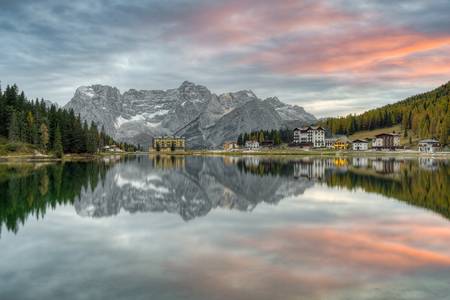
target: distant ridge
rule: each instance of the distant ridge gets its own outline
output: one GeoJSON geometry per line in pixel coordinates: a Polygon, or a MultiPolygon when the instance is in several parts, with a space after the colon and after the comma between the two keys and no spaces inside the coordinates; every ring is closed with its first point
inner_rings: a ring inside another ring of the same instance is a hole
{"type": "Polygon", "coordinates": [[[301,107],[294,105],[285,104],[275,97],[261,100],[250,90],[244,90],[216,95],[203,86],[185,81],[177,88],[166,90],[137,90],[131,89],[122,94],[117,88],[104,85],[95,85],[79,87],[70,101],[63,108],[71,109],[83,119],[89,122],[93,121],[99,126],[103,126],[108,134],[120,141],[148,146],[154,136],[163,135],[184,135],[187,139],[187,146],[191,148],[220,148],[225,140],[236,139],[241,132],[246,132],[262,129],[267,130],[302,124],[308,124],[317,122],[316,118],[301,107]]]}

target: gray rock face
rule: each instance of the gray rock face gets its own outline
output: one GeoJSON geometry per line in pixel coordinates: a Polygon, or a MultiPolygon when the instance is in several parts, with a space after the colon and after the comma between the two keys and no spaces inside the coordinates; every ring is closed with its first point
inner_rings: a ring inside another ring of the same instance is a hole
{"type": "Polygon", "coordinates": [[[84,86],[77,89],[72,99],[65,105],[65,109],[73,109],[76,114],[80,114],[82,119],[95,122],[99,126],[103,126],[108,134],[120,141],[147,146],[151,143],[152,137],[160,135],[184,135],[187,139],[187,146],[191,148],[218,148],[227,140],[236,140],[239,133],[262,129],[277,129],[294,124],[309,124],[317,121],[314,116],[304,111],[302,107],[285,104],[276,98],[269,98],[263,101],[256,96],[252,91],[246,90],[218,95],[210,92],[206,87],[185,81],[179,88],[166,90],[136,90],[132,89],[122,94],[117,88],[101,85],[84,86]]]}
{"type": "Polygon", "coordinates": [[[312,123],[318,120],[311,114],[306,112],[304,108],[296,105],[292,105],[286,104],[282,102],[276,97],[272,97],[264,100],[264,102],[272,106],[277,112],[283,120],[290,121],[304,120],[308,123],[312,123]],[[302,115],[302,118],[297,117],[302,115]]]}

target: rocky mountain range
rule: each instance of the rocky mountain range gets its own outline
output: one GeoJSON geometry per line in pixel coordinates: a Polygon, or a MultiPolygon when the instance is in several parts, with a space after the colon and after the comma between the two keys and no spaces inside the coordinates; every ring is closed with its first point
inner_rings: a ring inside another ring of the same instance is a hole
{"type": "Polygon", "coordinates": [[[188,148],[218,148],[227,140],[236,140],[239,133],[262,129],[267,130],[298,126],[315,122],[316,118],[299,106],[286,104],[275,97],[260,100],[251,90],[245,90],[217,95],[209,91],[206,87],[185,81],[177,89],[161,90],[129,90],[122,94],[117,88],[103,85],[82,86],[77,89],[72,99],[63,108],[71,109],[83,119],[89,122],[93,121],[100,126],[104,126],[106,132],[117,140],[125,142],[147,146],[151,143],[152,137],[162,135],[185,135],[188,148]]]}

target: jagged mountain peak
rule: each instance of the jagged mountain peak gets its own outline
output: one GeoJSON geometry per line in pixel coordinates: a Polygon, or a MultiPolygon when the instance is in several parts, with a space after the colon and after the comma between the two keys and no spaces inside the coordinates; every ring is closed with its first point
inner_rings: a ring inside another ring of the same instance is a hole
{"type": "Polygon", "coordinates": [[[294,120],[298,123],[310,124],[316,120],[314,116],[305,112],[301,107],[285,104],[275,97],[269,98],[263,101],[257,97],[252,90],[243,90],[216,95],[205,87],[185,80],[178,88],[165,90],[139,90],[131,89],[122,94],[117,88],[105,85],[82,86],[77,89],[72,99],[66,104],[65,108],[72,109],[84,119],[90,123],[92,121],[105,128],[106,132],[118,140],[135,144],[150,145],[153,136],[160,135],[182,134],[186,136],[188,146],[192,148],[204,147],[211,148],[219,148],[225,139],[234,139],[243,131],[262,129],[277,129],[294,120]]]}
{"type": "Polygon", "coordinates": [[[197,85],[194,83],[186,80],[184,81],[183,81],[181,85],[180,85],[178,89],[183,89],[191,87],[195,87],[197,85]]]}
{"type": "Polygon", "coordinates": [[[120,91],[115,87],[114,87],[107,85],[93,84],[95,85],[85,86],[80,86],[80,87],[76,89],[75,95],[74,97],[78,95],[80,97],[88,98],[90,99],[96,97],[105,97],[109,99],[111,99],[113,94],[115,97],[113,98],[120,98],[120,91]]]}
{"type": "Polygon", "coordinates": [[[274,96],[275,97],[269,97],[264,100],[264,102],[265,102],[273,106],[274,107],[282,107],[286,105],[286,104],[280,101],[278,97],[274,96]]]}

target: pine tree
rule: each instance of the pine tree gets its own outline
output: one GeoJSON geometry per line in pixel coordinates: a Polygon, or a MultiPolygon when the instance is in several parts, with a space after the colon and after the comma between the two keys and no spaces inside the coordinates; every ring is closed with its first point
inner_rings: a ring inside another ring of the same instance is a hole
{"type": "Polygon", "coordinates": [[[439,140],[441,145],[447,145],[448,141],[448,128],[449,130],[448,122],[448,118],[444,118],[444,120],[441,125],[440,132],[440,138],[439,140]]]}
{"type": "Polygon", "coordinates": [[[34,141],[34,129],[33,131],[34,123],[34,119],[33,115],[31,111],[28,111],[26,115],[26,119],[25,132],[24,136],[25,142],[29,143],[33,143],[34,141]]]}
{"type": "Polygon", "coordinates": [[[94,123],[92,123],[90,128],[87,133],[86,146],[86,148],[87,152],[93,154],[97,152],[98,145],[97,142],[97,131],[96,127],[94,123]]]}
{"type": "Polygon", "coordinates": [[[59,126],[57,126],[55,133],[55,135],[53,149],[55,153],[56,157],[61,158],[63,157],[63,149],[61,133],[59,126]]]}
{"type": "Polygon", "coordinates": [[[276,145],[280,145],[281,143],[281,136],[279,131],[276,131],[274,134],[274,144],[276,145]]]}
{"type": "Polygon", "coordinates": [[[242,133],[240,134],[239,135],[237,140],[237,144],[240,146],[244,145],[243,144],[243,137],[242,133]]]}
{"type": "Polygon", "coordinates": [[[265,139],[264,138],[264,134],[262,130],[261,132],[260,130],[258,139],[259,143],[263,143],[265,139]]]}
{"type": "Polygon", "coordinates": [[[48,128],[46,124],[44,123],[42,123],[40,127],[40,146],[45,152],[47,149],[47,148],[49,141],[49,137],[48,128]]]}
{"type": "Polygon", "coordinates": [[[19,124],[17,118],[17,116],[15,112],[13,112],[11,118],[11,120],[9,126],[9,130],[8,135],[9,141],[14,142],[18,142],[20,139],[19,124]]]}

